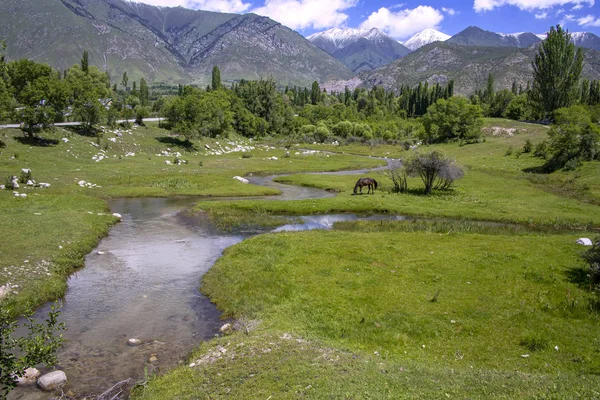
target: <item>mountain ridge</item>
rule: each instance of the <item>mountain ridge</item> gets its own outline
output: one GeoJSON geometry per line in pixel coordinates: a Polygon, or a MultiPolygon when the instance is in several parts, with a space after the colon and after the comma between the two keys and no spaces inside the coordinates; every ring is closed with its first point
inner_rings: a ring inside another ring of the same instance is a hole
{"type": "Polygon", "coordinates": [[[325,31],[316,33],[307,37],[309,41],[341,62],[354,72],[357,73],[364,71],[372,70],[404,56],[411,51],[392,38],[376,28],[367,29],[337,28],[325,31]]]}
{"type": "Polygon", "coordinates": [[[56,68],[65,69],[79,62],[83,50],[89,50],[90,62],[108,71],[114,81],[120,81],[120,76],[126,71],[132,80],[144,77],[151,82],[165,82],[171,84],[208,84],[213,65],[219,65],[224,80],[252,79],[274,77],[281,84],[308,86],[314,81],[352,77],[353,73],[335,59],[314,46],[300,34],[266,17],[253,14],[230,14],[191,10],[181,7],[156,7],[142,3],[119,0],[46,0],[41,3],[34,0],[4,0],[4,12],[0,17],[0,36],[7,39],[7,59],[28,58],[47,63],[56,68]]]}

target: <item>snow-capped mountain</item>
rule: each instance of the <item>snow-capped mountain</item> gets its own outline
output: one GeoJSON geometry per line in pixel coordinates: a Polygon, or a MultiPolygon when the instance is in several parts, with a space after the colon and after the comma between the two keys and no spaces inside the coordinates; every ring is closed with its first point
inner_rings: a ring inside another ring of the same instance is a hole
{"type": "Polygon", "coordinates": [[[340,28],[334,28],[329,30],[313,34],[307,37],[308,40],[322,49],[331,54],[337,50],[342,49],[351,44],[363,38],[371,41],[384,40],[390,37],[376,28],[368,29],[340,28]]]}
{"type": "Polygon", "coordinates": [[[416,34],[402,44],[412,51],[416,50],[421,47],[433,42],[438,41],[445,41],[451,37],[451,36],[438,31],[433,29],[426,29],[416,34]]]}
{"type": "Polygon", "coordinates": [[[323,32],[316,33],[307,37],[308,40],[318,47],[342,62],[355,73],[374,69],[402,57],[410,52],[407,48],[377,28],[367,29],[334,28],[323,32]]]}
{"type": "Polygon", "coordinates": [[[580,47],[592,49],[600,51],[600,37],[594,34],[587,32],[575,32],[571,34],[572,41],[575,45],[580,47]]]}

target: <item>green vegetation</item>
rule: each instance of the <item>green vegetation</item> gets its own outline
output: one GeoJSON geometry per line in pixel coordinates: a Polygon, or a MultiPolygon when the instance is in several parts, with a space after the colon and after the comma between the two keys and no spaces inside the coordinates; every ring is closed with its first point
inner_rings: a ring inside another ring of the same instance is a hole
{"type": "Polygon", "coordinates": [[[535,103],[548,115],[557,109],[571,106],[577,98],[583,64],[583,51],[572,43],[570,34],[557,24],[556,28],[551,27],[546,38],[540,46],[532,64],[534,71],[532,88],[530,95],[531,100],[535,103]]]}
{"type": "Polygon", "coordinates": [[[57,363],[56,352],[62,345],[64,340],[59,332],[65,329],[64,323],[59,323],[57,319],[59,312],[53,305],[44,323],[37,323],[31,316],[27,316],[23,327],[27,328],[27,333],[16,338],[14,337],[15,331],[21,328],[21,324],[14,320],[5,308],[0,308],[0,355],[0,396],[3,398],[17,386],[17,379],[23,376],[26,369],[41,364],[48,366],[53,366],[57,363]]]}
{"type": "Polygon", "coordinates": [[[27,194],[27,198],[15,197],[10,190],[0,190],[0,223],[5,234],[0,235],[0,257],[0,286],[10,284],[14,293],[3,301],[3,306],[18,314],[47,301],[61,297],[66,289],[66,278],[83,265],[83,257],[91,251],[117,219],[111,216],[104,199],[112,197],[162,197],[176,195],[212,196],[258,196],[279,194],[277,190],[255,185],[245,185],[231,178],[237,175],[276,174],[375,167],[383,164],[382,160],[360,159],[349,155],[301,154],[284,158],[285,151],[237,137],[226,139],[195,141],[191,147],[165,130],[150,124],[146,127],[105,129],[100,136],[92,138],[79,134],[77,129],[69,130],[61,128],[45,132],[42,139],[26,139],[18,129],[1,130],[5,145],[0,154],[0,177],[19,176],[22,169],[30,169],[33,181],[51,183],[50,188],[34,188],[21,183],[17,192],[27,194]],[[241,154],[251,154],[252,158],[242,158],[241,154]],[[188,163],[175,164],[177,158],[188,163]],[[227,154],[215,155],[214,151],[222,151],[227,154]],[[87,182],[82,187],[80,181],[87,182]]]}
{"type": "Polygon", "coordinates": [[[299,392],[316,399],[330,396],[416,398],[455,396],[516,398],[552,396],[559,398],[576,396],[591,397],[598,393],[598,314],[592,307],[594,297],[576,282],[579,250],[571,236],[517,236],[466,234],[408,233],[318,232],[267,234],[246,241],[228,250],[203,280],[202,288],[227,316],[240,320],[240,333],[204,344],[188,359],[197,366],[179,368],[152,382],[135,397],[143,399],[233,396],[259,398],[295,398],[299,392]]]}

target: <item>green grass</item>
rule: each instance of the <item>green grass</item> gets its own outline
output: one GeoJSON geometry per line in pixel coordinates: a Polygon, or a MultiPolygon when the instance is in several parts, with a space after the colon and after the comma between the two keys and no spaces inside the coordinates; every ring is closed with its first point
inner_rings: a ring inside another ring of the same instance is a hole
{"type": "MultiPolygon", "coordinates": [[[[238,175],[320,171],[371,167],[383,164],[380,160],[360,159],[347,155],[301,155],[284,158],[285,151],[239,138],[197,141],[192,149],[165,130],[151,124],[127,131],[121,129],[121,138],[108,130],[99,138],[78,135],[76,131],[59,128],[42,134],[44,141],[26,141],[20,130],[12,129],[0,131],[7,146],[0,151],[0,184],[10,175],[19,175],[22,168],[31,168],[35,181],[51,183],[51,187],[46,189],[20,188],[20,192],[28,194],[28,198],[15,198],[10,190],[0,191],[0,222],[3,233],[0,237],[0,285],[17,286],[4,306],[10,307],[15,314],[63,295],[66,289],[66,277],[83,264],[83,256],[92,250],[116,220],[109,213],[105,199],[116,197],[161,197],[177,195],[208,196],[257,196],[279,194],[274,189],[240,183],[232,177],[238,175]],[[240,152],[221,155],[206,155],[205,145],[217,150],[220,146],[233,148],[229,141],[255,148],[249,152],[252,158],[243,158],[240,152]],[[164,161],[175,161],[177,151],[188,164],[168,165],[164,161]],[[85,188],[76,184],[82,180],[98,185],[92,188],[85,188]],[[106,157],[98,162],[91,158],[102,153],[106,157]],[[157,156],[166,151],[169,156],[157,156]]],[[[279,225],[281,218],[263,216],[261,224],[279,225]]]]}
{"type": "MultiPolygon", "coordinates": [[[[541,166],[545,161],[528,153],[519,153],[527,139],[536,144],[546,139],[548,127],[505,120],[488,119],[484,128],[488,133],[485,142],[461,146],[455,143],[437,145],[422,148],[418,151],[439,150],[453,158],[465,168],[465,177],[457,181],[452,191],[438,192],[431,196],[424,196],[419,193],[422,184],[417,178],[409,181],[410,194],[391,194],[391,180],[382,173],[370,173],[380,184],[379,190],[373,196],[351,196],[357,176],[296,175],[279,178],[278,182],[314,187],[339,192],[339,196],[333,198],[287,202],[273,202],[255,201],[231,203],[200,203],[196,208],[216,214],[226,210],[254,210],[259,209],[263,212],[298,215],[349,212],[389,213],[414,216],[469,219],[521,223],[532,225],[546,225],[568,229],[578,228],[585,229],[600,227],[600,184],[598,163],[586,163],[580,170],[573,172],[561,172],[550,175],[527,173],[530,169],[541,166]],[[514,129],[511,136],[505,131],[500,135],[492,136],[493,128],[514,129]],[[517,150],[510,156],[504,156],[509,146],[517,150]]],[[[411,153],[392,146],[369,147],[354,144],[347,146],[307,145],[307,147],[357,154],[405,158],[411,153]]]]}
{"type": "Polygon", "coordinates": [[[428,398],[448,395],[475,398],[497,397],[514,398],[550,396],[554,398],[595,397],[600,391],[600,339],[597,328],[600,316],[592,307],[595,298],[579,282],[579,249],[572,235],[511,236],[499,235],[380,232],[371,233],[334,231],[270,234],[252,238],[228,250],[203,280],[202,289],[229,318],[260,321],[257,330],[204,344],[189,360],[200,360],[218,345],[228,349],[222,356],[194,368],[182,367],[153,382],[138,398],[215,398],[229,393],[234,398],[291,398],[302,393],[311,398],[343,397],[362,398],[428,398]]]}

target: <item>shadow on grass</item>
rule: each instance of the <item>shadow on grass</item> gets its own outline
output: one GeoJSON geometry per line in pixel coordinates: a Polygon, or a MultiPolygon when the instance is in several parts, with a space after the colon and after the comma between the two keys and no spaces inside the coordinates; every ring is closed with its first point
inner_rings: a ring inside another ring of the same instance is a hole
{"type": "Polygon", "coordinates": [[[176,137],[162,136],[163,137],[158,137],[155,139],[161,143],[169,145],[174,147],[178,147],[188,151],[195,151],[196,149],[193,143],[189,141],[185,140],[181,140],[181,139],[176,137]]]}
{"type": "Polygon", "coordinates": [[[15,137],[14,139],[22,144],[31,146],[44,147],[48,147],[55,146],[59,144],[59,140],[55,139],[49,139],[41,137],[15,137]]]}
{"type": "Polygon", "coordinates": [[[88,128],[90,127],[78,126],[67,126],[63,128],[73,133],[81,136],[92,137],[97,137],[100,131],[96,128],[94,127],[88,128]]]}
{"type": "Polygon", "coordinates": [[[581,287],[588,287],[592,284],[589,276],[588,277],[589,272],[586,268],[580,267],[574,267],[565,272],[570,283],[574,283],[581,287]]]}

